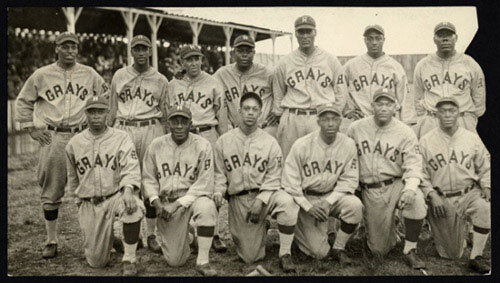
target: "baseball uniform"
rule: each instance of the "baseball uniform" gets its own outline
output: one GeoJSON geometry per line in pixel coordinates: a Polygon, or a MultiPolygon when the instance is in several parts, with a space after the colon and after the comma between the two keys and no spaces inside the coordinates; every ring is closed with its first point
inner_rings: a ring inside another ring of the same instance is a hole
{"type": "MultiPolygon", "coordinates": [[[[375,123],[374,116],[369,116],[352,123],[347,131],[347,135],[355,141],[359,160],[359,177],[363,204],[365,208],[364,217],[368,239],[368,246],[373,253],[384,255],[396,244],[395,221],[394,211],[409,179],[415,178],[420,181],[422,177],[422,158],[418,150],[418,141],[412,129],[397,119],[391,119],[387,125],[380,127],[375,123]]],[[[413,203],[405,205],[401,212],[404,218],[415,220],[421,220],[425,218],[427,209],[422,191],[417,188],[413,203]]]]}
{"type": "Polygon", "coordinates": [[[190,133],[187,139],[182,145],[177,145],[169,134],[154,139],[146,151],[143,163],[142,181],[146,198],[152,202],[159,197],[162,205],[178,201],[183,207],[175,213],[169,221],[162,218],[157,218],[157,233],[162,251],[165,258],[170,266],[181,266],[186,262],[190,254],[188,231],[189,220],[193,218],[196,227],[214,227],[217,215],[215,204],[211,199],[214,191],[214,182],[213,153],[210,143],[203,137],[190,133]]]}
{"type": "MultiPolygon", "coordinates": [[[[77,197],[77,202],[81,203],[78,212],[78,218],[84,238],[83,246],[87,262],[93,267],[103,267],[109,262],[113,239],[113,224],[116,214],[123,223],[134,223],[140,221],[145,213],[144,205],[138,196],[141,180],[140,167],[134,145],[128,134],[124,131],[108,127],[105,132],[97,136],[86,130],[74,136],[68,143],[65,149],[68,174],[69,193],[77,197]],[[131,186],[138,192],[134,196],[138,209],[131,214],[126,212],[121,190],[126,186],[131,186]]],[[[135,255],[132,259],[125,253],[122,261],[129,261],[133,263],[136,261],[135,255]]]]}
{"type": "Polygon", "coordinates": [[[277,132],[277,138],[283,151],[284,159],[286,157],[296,139],[314,131],[318,128],[316,120],[316,107],[319,105],[334,102],[338,104],[340,108],[343,108],[346,102],[347,90],[344,80],[344,74],[342,66],[337,57],[330,54],[319,47],[315,47],[314,51],[308,56],[298,49],[283,58],[275,69],[272,82],[274,99],[272,112],[276,115],[281,117],[277,132]]]}
{"type": "Polygon", "coordinates": [[[16,100],[16,120],[20,122],[21,128],[34,126],[33,115],[40,119],[46,126],[51,136],[51,143],[40,148],[37,172],[39,185],[42,187],[41,200],[44,210],[56,210],[60,205],[66,183],[66,165],[64,149],[69,140],[77,133],[86,127],[86,117],[84,113],[84,107],[87,99],[94,95],[108,95],[108,88],[102,77],[93,68],[77,63],[69,69],[60,68],[56,63],[39,68],[28,78],[16,100]]]}
{"type": "Polygon", "coordinates": [[[239,71],[235,62],[233,64],[219,68],[214,76],[221,84],[227,110],[227,114],[229,122],[235,128],[241,123],[238,111],[240,108],[240,96],[247,92],[253,92],[259,94],[263,103],[262,110],[262,114],[259,118],[258,122],[259,126],[274,137],[276,137],[277,125],[269,126],[265,124],[267,118],[272,109],[273,104],[272,85],[272,71],[265,66],[258,63],[253,63],[249,70],[243,73],[239,71]]]}
{"type": "Polygon", "coordinates": [[[287,193],[281,190],[280,183],[282,158],[281,151],[276,139],[258,127],[253,133],[247,135],[239,128],[231,130],[220,137],[216,143],[215,152],[215,191],[227,196],[229,205],[228,212],[229,228],[239,256],[244,262],[251,263],[264,258],[265,254],[266,232],[265,219],[268,214],[277,219],[278,225],[289,226],[294,226],[297,219],[298,207],[287,193]],[[248,211],[257,197],[265,204],[259,219],[259,223],[255,224],[246,221],[248,211]]]}
{"type": "Polygon", "coordinates": [[[350,224],[358,224],[362,219],[362,212],[363,206],[360,200],[353,194],[358,186],[359,176],[357,155],[354,141],[342,133],[338,133],[334,142],[328,146],[320,137],[320,129],[296,140],[292,147],[284,166],[282,177],[282,187],[293,196],[294,201],[301,206],[295,230],[295,240],[300,250],[310,256],[320,259],[326,257],[330,249],[327,233],[328,222],[317,222],[315,218],[306,213],[313,205],[325,199],[330,204],[329,215],[334,216],[350,224]]]}
{"type": "Polygon", "coordinates": [[[459,125],[471,131],[476,132],[477,119],[484,114],[486,107],[486,93],[484,75],[482,69],[472,57],[462,53],[457,53],[449,59],[443,59],[435,54],[430,54],[417,63],[414,73],[414,97],[418,99],[422,98],[421,103],[428,113],[420,118],[416,130],[418,137],[422,137],[432,129],[438,126],[438,121],[435,115],[436,110],[435,105],[439,98],[453,96],[459,103],[460,116],[458,120],[459,125]]]}
{"type": "Polygon", "coordinates": [[[445,133],[438,127],[429,132],[420,139],[420,148],[424,161],[424,175],[423,190],[426,197],[432,190],[436,190],[443,198],[447,215],[446,219],[435,217],[432,213],[428,213],[428,219],[431,226],[431,230],[438,253],[444,258],[460,258],[463,253],[468,230],[465,222],[470,220],[473,225],[485,229],[491,229],[490,203],[480,196],[480,188],[491,188],[490,174],[490,156],[488,151],[478,135],[461,127],[451,136],[445,133]]]}

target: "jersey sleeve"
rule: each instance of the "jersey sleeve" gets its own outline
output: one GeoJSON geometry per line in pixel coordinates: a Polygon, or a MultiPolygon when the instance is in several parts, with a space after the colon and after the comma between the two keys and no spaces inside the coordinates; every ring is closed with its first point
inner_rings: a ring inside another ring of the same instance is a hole
{"type": "Polygon", "coordinates": [[[273,73],[272,84],[272,88],[274,99],[273,107],[271,112],[277,116],[281,116],[283,110],[281,107],[281,103],[287,91],[287,87],[285,81],[286,70],[284,62],[281,62],[275,69],[273,73]]]}
{"type": "Polygon", "coordinates": [[[154,143],[151,143],[146,150],[143,158],[142,177],[142,183],[144,191],[144,197],[151,201],[159,197],[160,187],[158,178],[159,174],[158,169],[155,162],[155,150],[154,143]]]}
{"type": "Polygon", "coordinates": [[[215,144],[214,152],[215,160],[215,192],[219,193],[224,196],[227,190],[228,181],[227,178],[225,171],[224,164],[223,147],[223,143],[221,138],[219,138],[215,144]]]}
{"type": "Polygon", "coordinates": [[[302,177],[300,168],[301,160],[300,155],[301,149],[298,143],[296,141],[292,146],[291,150],[286,159],[282,174],[282,186],[286,192],[290,194],[294,199],[296,203],[306,211],[307,211],[313,206],[305,197],[303,193],[302,186],[302,177]]]}
{"type": "Polygon", "coordinates": [[[68,181],[68,196],[73,197],[75,196],[75,192],[77,188],[79,185],[79,179],[76,167],[75,155],[74,154],[73,148],[71,143],[68,143],[65,148],[66,158],[67,177],[68,181]]]}
{"type": "Polygon", "coordinates": [[[99,95],[97,96],[105,95],[103,96],[109,95],[110,90],[107,84],[104,80],[101,75],[100,75],[93,69],[91,69],[93,77],[94,77],[94,83],[93,87],[94,95],[99,95]]]}
{"type": "Polygon", "coordinates": [[[420,186],[424,195],[425,199],[427,199],[429,193],[434,190],[433,187],[431,179],[431,173],[428,163],[427,165],[428,156],[429,158],[429,153],[424,143],[421,141],[419,145],[419,150],[422,156],[422,164],[423,172],[421,181],[420,186]]]}
{"type": "Polygon", "coordinates": [[[479,178],[479,181],[481,188],[491,188],[491,160],[489,152],[482,141],[477,136],[476,155],[474,161],[476,172],[479,178]]]}
{"type": "Polygon", "coordinates": [[[420,153],[419,148],[417,137],[411,129],[405,132],[407,136],[401,149],[402,151],[402,166],[403,174],[402,179],[404,180],[410,178],[416,178],[422,181],[422,157],[420,153]]]}
{"type": "Polygon", "coordinates": [[[334,83],[332,85],[334,90],[335,96],[335,103],[341,108],[339,109],[344,109],[347,99],[348,93],[347,86],[345,80],[344,68],[341,64],[337,57],[332,56],[331,61],[334,79],[334,83]]]}
{"type": "Polygon", "coordinates": [[[134,186],[135,190],[139,190],[141,186],[141,175],[140,166],[135,147],[131,139],[127,134],[122,142],[121,149],[119,154],[120,174],[120,178],[119,187],[122,188],[128,185],[134,186]]]}
{"type": "Polygon", "coordinates": [[[214,107],[217,105],[216,111],[216,115],[218,122],[219,133],[220,135],[227,132],[228,130],[228,121],[226,104],[225,100],[225,96],[223,94],[222,85],[217,79],[216,82],[216,86],[214,89],[214,107]]]}
{"type": "Polygon", "coordinates": [[[280,189],[281,185],[282,165],[282,153],[281,149],[276,141],[274,139],[270,152],[269,160],[263,182],[261,186],[259,195],[256,197],[263,201],[264,204],[267,204],[272,193],[280,189]]]}
{"type": "Polygon", "coordinates": [[[21,90],[16,100],[15,107],[15,116],[16,120],[20,123],[21,128],[25,128],[34,126],[33,117],[34,105],[38,97],[38,93],[36,81],[36,77],[37,73],[35,71],[27,80],[21,90]]]}
{"type": "Polygon", "coordinates": [[[477,62],[470,58],[469,62],[471,66],[472,72],[471,91],[471,97],[473,102],[475,106],[475,110],[474,112],[477,117],[481,116],[485,113],[486,109],[486,96],[485,79],[484,74],[481,68],[477,62]]]}
{"type": "Polygon", "coordinates": [[[113,126],[116,119],[117,112],[118,108],[118,100],[117,81],[118,79],[116,74],[114,75],[112,79],[110,89],[109,105],[110,109],[108,119],[108,125],[112,127],[113,126]]]}
{"type": "Polygon", "coordinates": [[[160,99],[159,102],[159,106],[160,110],[162,113],[162,118],[160,119],[162,122],[166,122],[167,118],[167,114],[166,112],[167,106],[166,102],[168,93],[167,94],[168,86],[169,84],[167,79],[166,78],[162,76],[162,78],[160,82],[162,86],[161,91],[160,99]]]}
{"type": "Polygon", "coordinates": [[[354,143],[350,143],[344,145],[344,150],[349,151],[347,156],[346,161],[340,175],[337,180],[337,183],[333,191],[340,192],[351,193],[353,194],[359,185],[359,162],[357,156],[357,150],[354,143]]]}
{"type": "Polygon", "coordinates": [[[414,71],[413,84],[413,93],[414,105],[416,105],[423,99],[425,90],[422,79],[421,74],[421,70],[423,62],[421,61],[417,63],[417,64],[414,71]]]}

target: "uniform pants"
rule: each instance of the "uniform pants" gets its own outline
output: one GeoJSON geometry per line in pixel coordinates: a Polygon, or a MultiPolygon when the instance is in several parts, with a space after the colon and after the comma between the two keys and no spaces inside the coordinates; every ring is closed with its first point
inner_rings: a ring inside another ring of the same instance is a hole
{"type": "MultiPolygon", "coordinates": [[[[427,218],[431,227],[431,231],[437,251],[441,257],[452,259],[456,259],[462,256],[464,249],[464,242],[468,236],[467,222],[470,221],[475,226],[486,229],[491,229],[491,222],[490,203],[481,197],[480,190],[477,186],[465,195],[447,198],[443,196],[447,216],[444,218],[437,218],[429,211],[427,218]]],[[[433,209],[430,205],[428,209],[433,209]]]]}
{"type": "Polygon", "coordinates": [[[261,215],[257,224],[246,221],[247,215],[258,193],[251,192],[245,195],[237,196],[230,196],[229,201],[229,227],[238,256],[246,263],[252,263],[265,257],[265,247],[267,231],[265,225],[265,219],[268,214],[277,220],[278,225],[289,226],[293,226],[296,224],[299,207],[288,193],[282,190],[278,190],[273,193],[270,198],[268,204],[263,207],[261,215]]]}
{"type": "MultiPolygon", "coordinates": [[[[391,185],[380,188],[366,189],[362,189],[362,199],[365,209],[364,214],[364,218],[367,234],[367,243],[372,253],[380,255],[385,255],[395,246],[397,239],[395,225],[395,216],[394,212],[401,196],[403,192],[404,186],[401,179],[397,179],[391,185]]],[[[426,217],[427,209],[422,191],[419,189],[416,193],[413,204],[406,204],[402,211],[403,217],[414,220],[420,220],[426,217]]]]}
{"type": "MultiPolygon", "coordinates": [[[[437,117],[428,113],[418,118],[419,119],[414,129],[416,134],[419,139],[425,135],[426,133],[439,126],[439,122],[437,117]]],[[[477,133],[476,127],[477,125],[477,117],[473,113],[469,112],[463,112],[463,115],[458,117],[458,125],[472,132],[477,133]]]]}
{"type": "Polygon", "coordinates": [[[285,109],[280,119],[279,125],[277,131],[277,139],[281,147],[283,154],[283,160],[285,160],[293,144],[297,139],[306,135],[314,131],[319,128],[317,121],[317,117],[315,114],[309,115],[300,115],[294,114],[289,112],[289,109],[285,109]]]}

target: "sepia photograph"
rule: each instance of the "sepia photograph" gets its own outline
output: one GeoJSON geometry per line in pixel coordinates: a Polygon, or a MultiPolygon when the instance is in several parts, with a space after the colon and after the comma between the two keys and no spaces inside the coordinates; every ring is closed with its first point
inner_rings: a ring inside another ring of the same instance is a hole
{"type": "Polygon", "coordinates": [[[491,276],[491,138],[484,116],[496,110],[486,106],[487,88],[491,93],[489,69],[469,51],[479,31],[493,27],[481,25],[477,6],[416,7],[315,7],[311,6],[241,7],[7,7],[6,47],[7,91],[7,232],[7,276],[213,277],[362,276],[491,276]]]}

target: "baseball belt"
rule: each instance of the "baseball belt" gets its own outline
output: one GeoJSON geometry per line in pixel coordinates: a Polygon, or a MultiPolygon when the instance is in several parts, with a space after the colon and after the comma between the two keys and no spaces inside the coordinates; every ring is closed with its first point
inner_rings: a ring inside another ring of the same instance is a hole
{"type": "Polygon", "coordinates": [[[298,115],[315,115],[317,114],[317,110],[315,109],[307,109],[293,108],[289,108],[289,113],[290,113],[298,115]]]}
{"type": "Polygon", "coordinates": [[[258,188],[251,188],[253,189],[245,190],[244,190],[232,195],[228,195],[231,197],[240,196],[246,195],[250,193],[257,193],[261,190],[258,188]]]}
{"type": "Polygon", "coordinates": [[[328,194],[332,192],[334,190],[332,190],[325,192],[320,192],[308,190],[306,190],[305,192],[304,190],[304,195],[315,196],[323,196],[328,194]]]}
{"type": "Polygon", "coordinates": [[[202,132],[204,132],[212,129],[214,127],[212,126],[201,126],[199,127],[191,127],[190,132],[198,134],[202,132]]]}
{"type": "Polygon", "coordinates": [[[141,127],[145,126],[154,125],[158,122],[160,122],[156,119],[150,119],[146,120],[137,120],[133,121],[123,120],[119,120],[119,124],[121,125],[130,126],[141,127]]]}
{"type": "Polygon", "coordinates": [[[442,190],[438,187],[434,187],[434,188],[438,193],[438,194],[447,198],[452,197],[464,195],[470,191],[471,191],[474,186],[474,183],[470,185],[463,190],[446,193],[441,191],[442,190]]]}
{"type": "Polygon", "coordinates": [[[62,127],[56,127],[49,125],[47,127],[48,130],[52,130],[58,132],[73,133],[77,133],[87,128],[87,124],[82,125],[77,127],[68,128],[62,127]]]}
{"type": "Polygon", "coordinates": [[[369,184],[360,182],[359,184],[361,188],[366,189],[382,188],[382,187],[390,185],[395,182],[398,178],[393,178],[386,180],[376,183],[371,183],[369,184]]]}
{"type": "MultiPolygon", "coordinates": [[[[187,188],[185,189],[180,189],[176,190],[173,194],[173,196],[171,192],[171,196],[168,196],[164,193],[160,193],[159,197],[162,202],[166,202],[170,203],[174,202],[181,197],[182,197],[187,194],[188,189],[187,188]]],[[[165,190],[164,192],[166,192],[165,190]]]]}
{"type": "Polygon", "coordinates": [[[83,198],[81,198],[81,200],[86,201],[88,201],[95,205],[97,205],[106,200],[110,198],[116,194],[117,193],[121,191],[119,190],[117,190],[117,191],[109,195],[105,196],[98,196],[83,198]]]}

